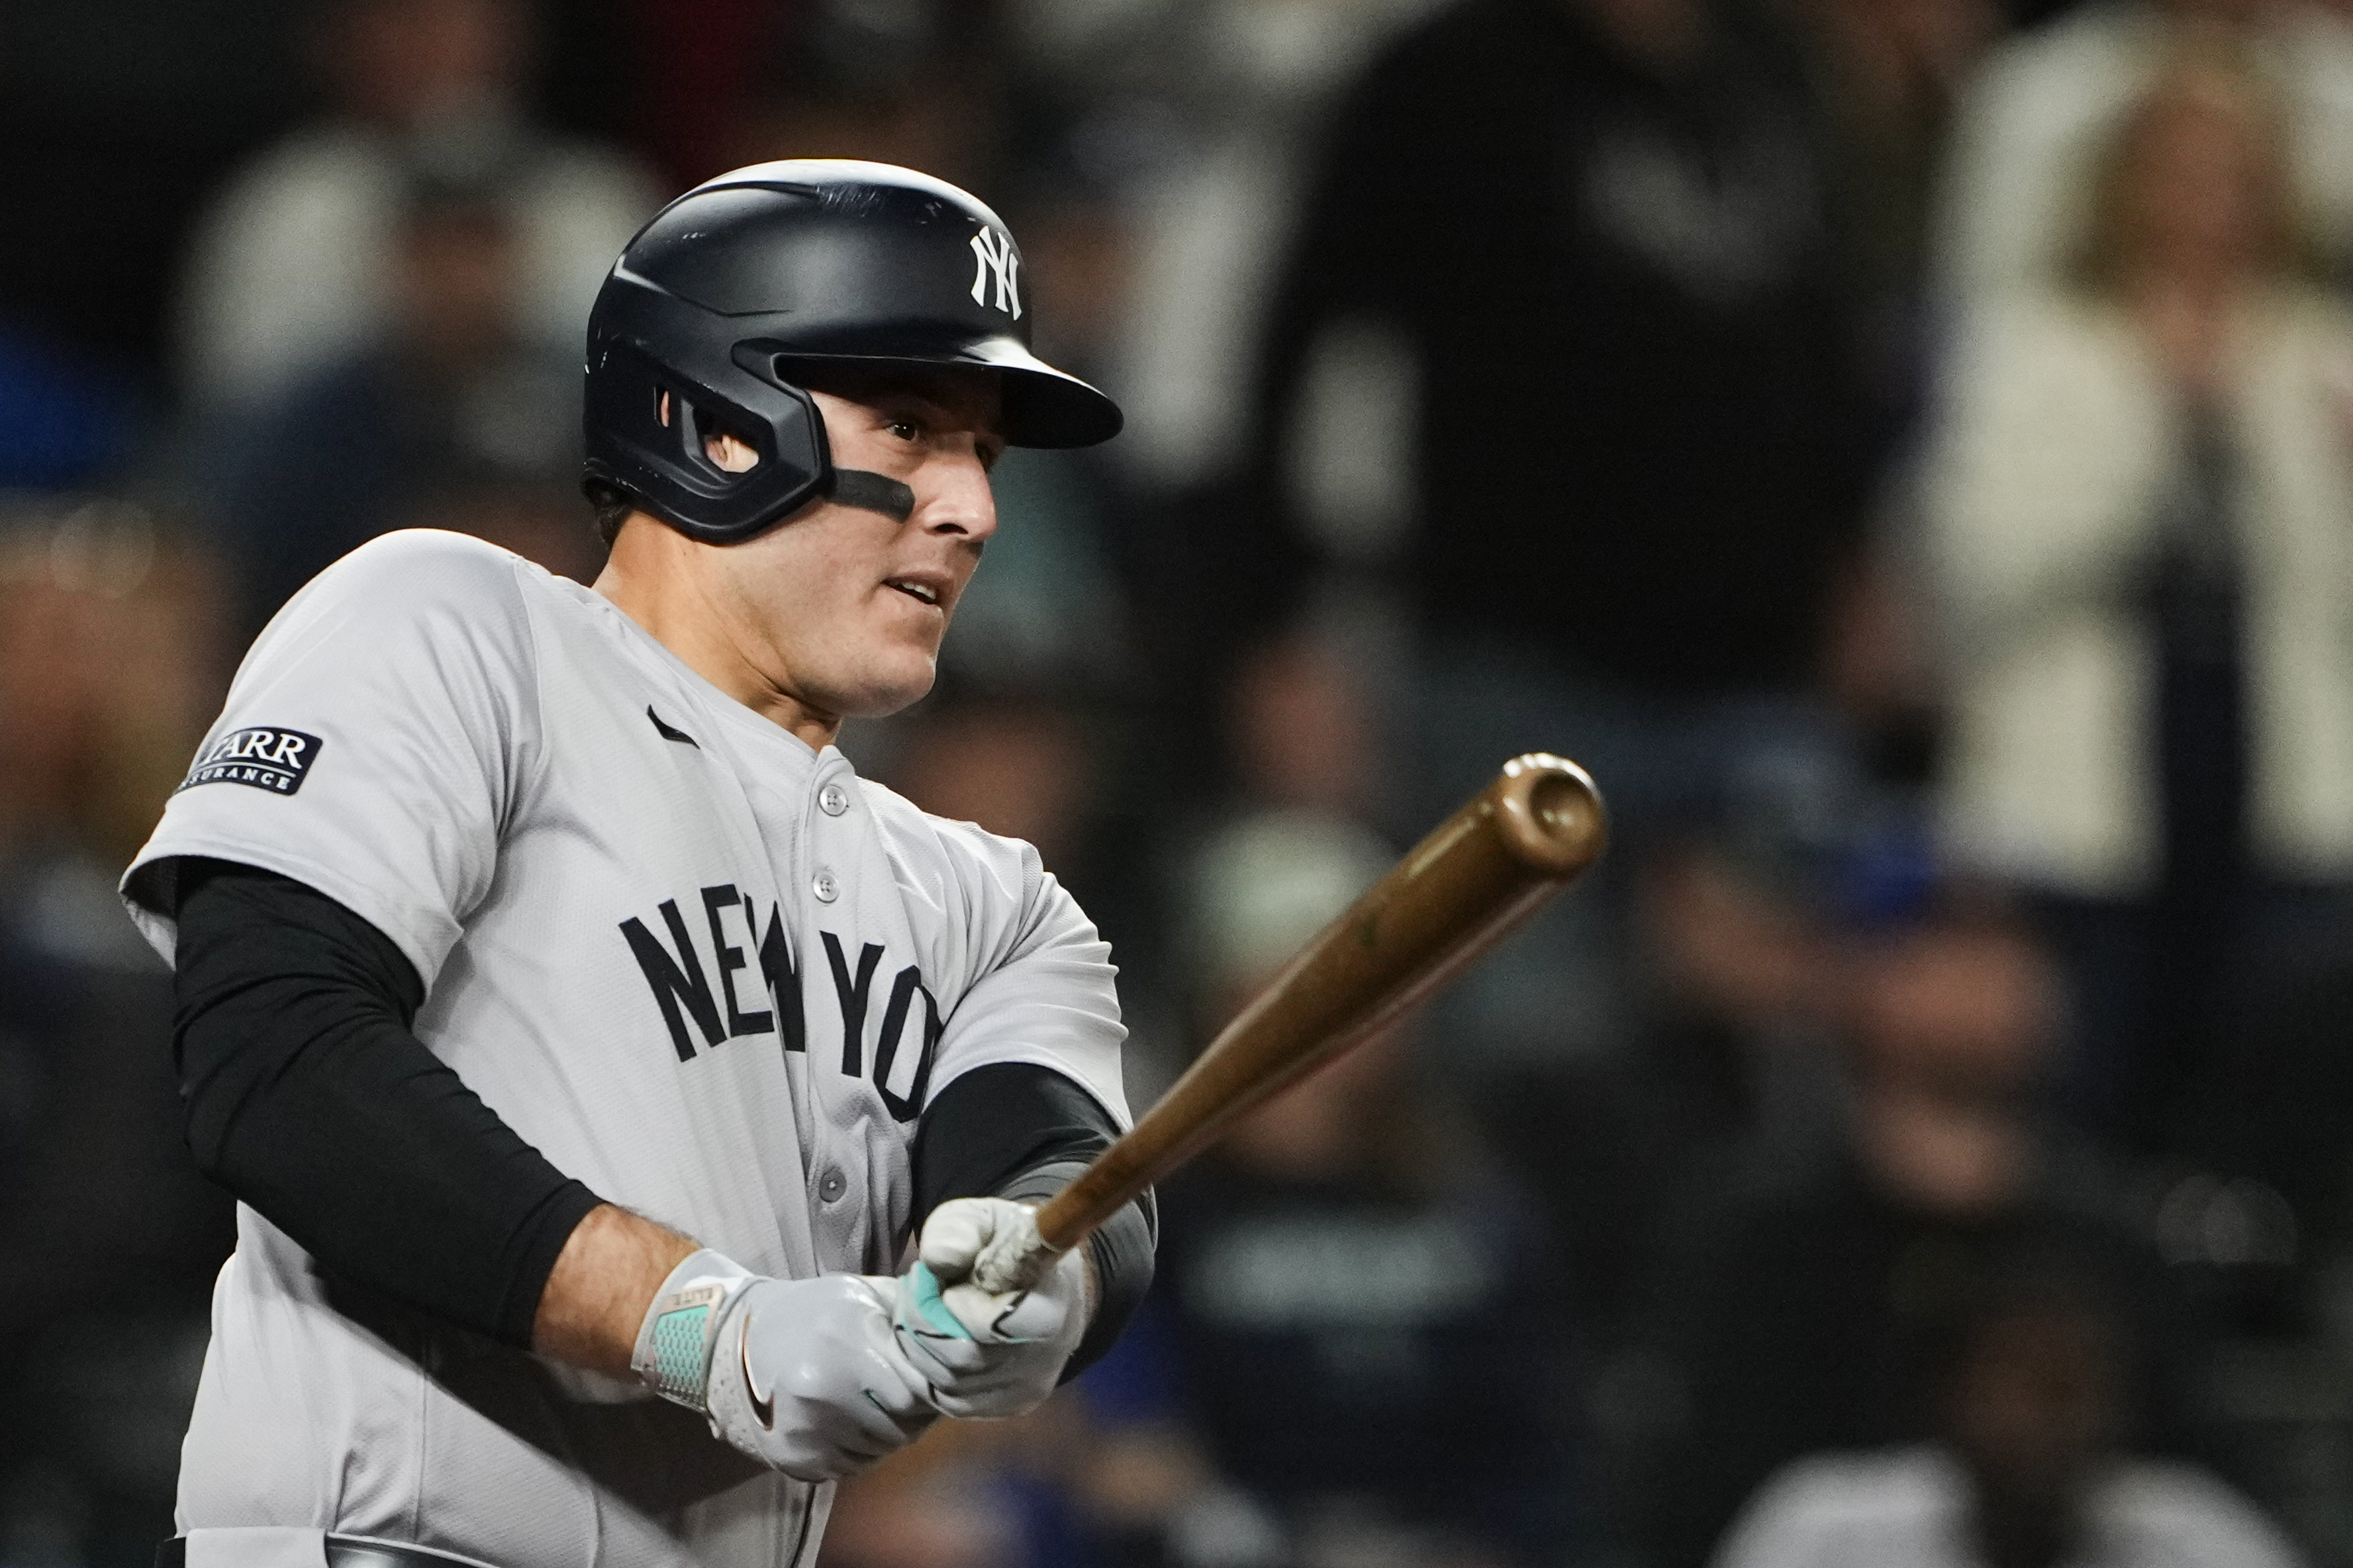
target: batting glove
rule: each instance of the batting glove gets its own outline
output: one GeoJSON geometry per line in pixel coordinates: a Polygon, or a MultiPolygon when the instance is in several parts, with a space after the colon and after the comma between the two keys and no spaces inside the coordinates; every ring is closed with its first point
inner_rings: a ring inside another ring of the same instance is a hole
{"type": "Polygon", "coordinates": [[[754,1275],[707,1248],[682,1261],[658,1291],[639,1333],[631,1366],[660,1395],[706,1413],[714,1436],[778,1471],[811,1482],[851,1476],[913,1440],[934,1417],[925,1377],[902,1353],[892,1331],[902,1283],[895,1279],[832,1274],[789,1281],[754,1275]]]}
{"type": "Polygon", "coordinates": [[[960,1417],[1006,1417],[1028,1413],[1051,1394],[1085,1331],[1088,1314],[1084,1265],[1078,1250],[1045,1256],[1030,1206],[997,1197],[949,1200],[932,1212],[923,1227],[917,1263],[901,1285],[895,1329],[900,1348],[930,1384],[934,1405],[945,1415],[960,1417]],[[1008,1281],[1029,1273],[1041,1259],[1046,1266],[1030,1285],[995,1291],[984,1289],[974,1279],[1008,1281]]]}

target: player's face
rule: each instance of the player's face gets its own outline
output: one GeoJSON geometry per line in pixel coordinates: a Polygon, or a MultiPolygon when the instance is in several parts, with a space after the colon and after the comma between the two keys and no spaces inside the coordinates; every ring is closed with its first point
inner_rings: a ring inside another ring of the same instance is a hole
{"type": "Polygon", "coordinates": [[[893,713],[929,691],[943,636],[997,521],[987,473],[1005,444],[998,432],[998,388],[993,373],[944,369],[936,373],[838,381],[813,394],[824,416],[835,466],[877,472],[910,487],[915,508],[903,523],[878,511],[824,501],[744,543],[716,550],[712,563],[754,633],[755,647],[743,650],[762,664],[764,679],[803,708],[835,718],[893,713]]]}

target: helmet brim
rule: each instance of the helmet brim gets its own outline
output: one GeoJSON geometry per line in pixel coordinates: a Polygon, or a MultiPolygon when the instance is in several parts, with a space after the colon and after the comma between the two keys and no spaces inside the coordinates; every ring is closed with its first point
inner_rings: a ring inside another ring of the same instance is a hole
{"type": "Polygon", "coordinates": [[[1124,416],[1115,402],[1099,389],[1040,360],[1017,340],[1000,336],[965,342],[952,354],[879,352],[816,352],[797,348],[776,355],[781,362],[870,369],[934,369],[948,365],[996,370],[1001,375],[1003,435],[1009,446],[1042,448],[1074,448],[1099,445],[1121,433],[1124,416]]]}

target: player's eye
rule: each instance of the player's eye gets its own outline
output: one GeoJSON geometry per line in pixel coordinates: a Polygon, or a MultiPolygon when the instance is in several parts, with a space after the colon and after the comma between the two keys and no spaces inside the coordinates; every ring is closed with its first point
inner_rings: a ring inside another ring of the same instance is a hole
{"type": "Polygon", "coordinates": [[[922,434],[922,426],[913,419],[902,417],[892,419],[888,427],[891,433],[899,439],[912,442],[919,438],[922,434]]]}

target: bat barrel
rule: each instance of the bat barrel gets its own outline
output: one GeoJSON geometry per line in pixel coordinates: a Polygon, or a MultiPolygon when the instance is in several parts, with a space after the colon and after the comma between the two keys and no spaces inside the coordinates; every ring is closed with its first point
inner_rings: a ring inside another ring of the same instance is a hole
{"type": "Polygon", "coordinates": [[[1547,753],[1529,753],[1506,763],[1494,780],[1429,836],[1319,935],[1227,1026],[1155,1106],[1038,1215],[1040,1237],[1055,1251],[1067,1249],[1258,1104],[1335,1055],[1385,1027],[1458,973],[1592,864],[1607,844],[1606,812],[1590,777],[1577,764],[1547,753]]]}

